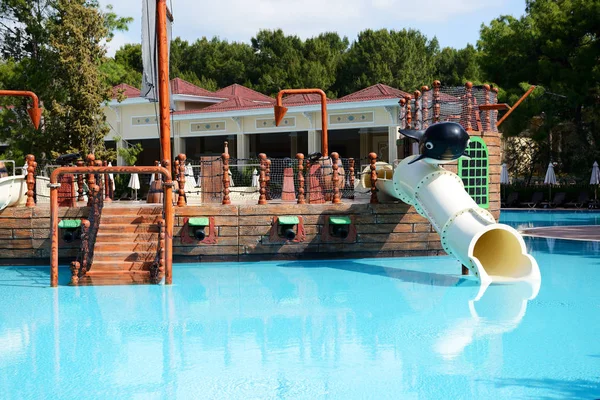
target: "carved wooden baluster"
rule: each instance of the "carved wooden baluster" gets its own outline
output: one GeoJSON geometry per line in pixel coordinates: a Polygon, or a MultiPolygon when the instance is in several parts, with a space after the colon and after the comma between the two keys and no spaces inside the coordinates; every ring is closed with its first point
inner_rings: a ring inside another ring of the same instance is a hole
{"type": "Polygon", "coordinates": [[[304,155],[301,153],[297,153],[296,157],[298,161],[298,195],[297,204],[306,204],[305,197],[305,183],[304,178],[303,167],[304,155]]]}
{"type": "Polygon", "coordinates": [[[230,195],[229,197],[230,191],[229,164],[230,157],[228,153],[224,152],[221,156],[222,157],[223,171],[223,197],[222,204],[225,205],[231,204],[230,195]]]}
{"type": "Polygon", "coordinates": [[[341,203],[340,195],[339,182],[340,178],[338,169],[339,169],[338,161],[339,163],[339,155],[337,152],[333,152],[330,154],[332,163],[332,174],[333,192],[333,196],[332,203],[337,204],[341,203]]]}
{"type": "Polygon", "coordinates": [[[412,129],[412,121],[411,102],[411,97],[409,96],[405,96],[406,106],[406,113],[407,129],[412,129]]]}
{"type": "Polygon", "coordinates": [[[466,108],[466,116],[464,116],[464,121],[463,125],[467,131],[473,131],[471,122],[473,105],[472,102],[472,88],[473,84],[471,82],[467,82],[465,85],[466,92],[465,96],[466,108]]]}
{"type": "Polygon", "coordinates": [[[27,194],[26,207],[35,207],[34,195],[35,177],[35,171],[37,166],[34,155],[30,154],[26,156],[27,166],[27,175],[26,179],[27,189],[27,194]]]}
{"type": "Polygon", "coordinates": [[[349,158],[349,182],[352,193],[351,198],[353,199],[354,198],[355,180],[355,162],[354,158],[349,158]]]}
{"type": "Polygon", "coordinates": [[[435,80],[433,84],[433,108],[434,112],[433,117],[433,122],[435,123],[440,122],[440,115],[441,107],[440,103],[441,87],[441,83],[439,80],[435,80]]]}
{"type": "Polygon", "coordinates": [[[271,160],[267,158],[266,163],[266,177],[265,175],[266,183],[266,198],[267,200],[271,200],[270,185],[271,175],[271,160]]]}
{"type": "Polygon", "coordinates": [[[163,276],[165,271],[165,220],[161,218],[158,222],[159,228],[159,232],[158,265],[158,278],[163,276]]]}
{"type": "MultiPolygon", "coordinates": [[[[77,200],[78,201],[84,201],[84,175],[82,174],[77,174],[78,195],[77,200]]],[[[81,160],[76,162],[76,166],[79,167],[83,167],[85,166],[85,162],[81,160]]]]}
{"type": "MultiPolygon", "coordinates": [[[[174,161],[173,172],[172,171],[173,181],[177,182],[177,186],[179,189],[180,185],[179,166],[180,162],[178,157],[176,157],[174,161]]],[[[176,190],[174,194],[178,196],[179,199],[179,190],[176,190]]],[[[179,201],[178,199],[177,204],[179,201]]]]}
{"type": "MultiPolygon", "coordinates": [[[[491,120],[490,117],[490,110],[485,110],[484,113],[484,128],[483,126],[484,131],[490,131],[491,120]]],[[[490,85],[486,84],[483,85],[484,93],[484,104],[489,106],[490,102],[490,85]]]]}
{"type": "Polygon", "coordinates": [[[373,204],[378,204],[377,192],[376,185],[377,177],[376,166],[377,158],[377,154],[373,152],[372,152],[370,153],[369,154],[370,163],[371,177],[371,194],[370,203],[373,204]]]}
{"type": "MultiPolygon", "coordinates": [[[[95,178],[95,174],[91,173],[87,175],[88,194],[88,201],[87,206],[90,207],[92,206],[94,197],[94,190],[96,183],[95,178]]],[[[95,156],[92,154],[88,154],[87,159],[88,166],[94,166],[95,164],[95,156]]]]}
{"type": "Polygon", "coordinates": [[[406,108],[405,110],[406,104],[406,100],[402,97],[399,101],[400,113],[399,124],[400,122],[400,128],[405,129],[407,129],[406,118],[406,108]]]}
{"type": "MultiPolygon", "coordinates": [[[[104,174],[104,201],[107,202],[111,202],[112,200],[110,196],[110,189],[111,183],[108,174],[104,174]]],[[[105,167],[109,166],[107,161],[103,161],[103,166],[105,167]]]]}
{"type": "Polygon", "coordinates": [[[89,265],[89,250],[90,246],[89,239],[90,227],[91,225],[89,219],[82,219],[81,227],[82,231],[81,241],[82,255],[81,272],[84,273],[88,271],[89,265]]]}
{"type": "Polygon", "coordinates": [[[72,261],[70,266],[71,274],[71,284],[75,285],[78,283],[79,279],[80,263],[77,261],[72,261]]]}
{"type": "Polygon", "coordinates": [[[422,129],[422,116],[421,97],[421,93],[419,90],[415,90],[413,94],[414,98],[415,108],[414,113],[415,117],[415,121],[414,128],[417,129],[422,129]]]}
{"type": "MultiPolygon", "coordinates": [[[[102,191],[104,190],[104,186],[102,180],[103,176],[99,174],[98,173],[97,178],[101,180],[99,181],[97,180],[96,184],[95,195],[99,196],[97,200],[103,201],[103,196],[102,191]]],[[[96,161],[95,162],[95,166],[99,167],[103,167],[103,162],[99,160],[98,160],[96,161]]]]}
{"type": "Polygon", "coordinates": [[[260,174],[259,178],[260,188],[260,194],[258,204],[261,205],[267,204],[266,197],[266,167],[267,169],[266,162],[266,154],[260,152],[259,156],[260,162],[260,174]]]}
{"type": "Polygon", "coordinates": [[[422,129],[426,129],[429,125],[429,113],[428,100],[431,94],[429,92],[429,87],[427,86],[422,86],[421,89],[422,94],[421,101],[422,124],[421,130],[422,129]]]}
{"type": "Polygon", "coordinates": [[[180,206],[186,206],[185,187],[185,182],[186,180],[185,175],[185,171],[186,165],[185,167],[186,155],[182,153],[178,155],[179,163],[179,169],[178,173],[179,179],[179,188],[178,193],[179,195],[177,205],[180,206]]]}

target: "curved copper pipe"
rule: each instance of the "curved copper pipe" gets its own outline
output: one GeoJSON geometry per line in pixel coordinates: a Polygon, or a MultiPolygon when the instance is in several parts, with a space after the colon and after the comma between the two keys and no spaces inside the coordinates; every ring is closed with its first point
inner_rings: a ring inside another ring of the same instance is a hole
{"type": "MultiPolygon", "coordinates": [[[[52,172],[50,178],[50,208],[51,230],[51,286],[55,288],[58,284],[58,187],[51,187],[57,184],[60,175],[69,174],[74,174],[97,173],[101,174],[112,173],[120,174],[133,173],[159,173],[164,176],[165,188],[171,188],[172,177],[170,171],[163,167],[155,166],[115,166],[111,167],[105,166],[99,167],[86,166],[82,167],[59,167],[52,172]]],[[[165,258],[165,276],[168,273],[171,277],[172,267],[172,259],[165,258]]],[[[172,202],[167,201],[172,198],[165,195],[163,199],[165,205],[170,204],[172,210],[172,202]]]]}
{"type": "Polygon", "coordinates": [[[38,129],[41,118],[42,109],[39,106],[39,101],[38,97],[34,92],[28,91],[6,90],[0,90],[0,96],[23,97],[31,97],[33,105],[28,111],[29,114],[35,129],[38,129]]]}
{"type": "Polygon", "coordinates": [[[325,93],[320,89],[284,89],[279,92],[276,99],[275,114],[276,126],[278,126],[288,109],[282,105],[283,94],[319,94],[321,98],[321,129],[322,133],[321,138],[321,151],[324,157],[328,155],[328,143],[327,120],[327,98],[325,93]]]}

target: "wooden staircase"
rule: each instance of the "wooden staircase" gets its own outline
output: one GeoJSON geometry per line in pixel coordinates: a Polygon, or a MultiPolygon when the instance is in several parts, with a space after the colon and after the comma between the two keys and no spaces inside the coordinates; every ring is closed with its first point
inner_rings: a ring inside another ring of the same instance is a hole
{"type": "Polygon", "coordinates": [[[78,279],[77,285],[100,285],[145,284],[152,283],[151,270],[156,260],[160,231],[159,222],[162,218],[162,206],[141,204],[129,205],[114,203],[105,203],[102,212],[94,246],[92,264],[85,274],[78,279]]]}

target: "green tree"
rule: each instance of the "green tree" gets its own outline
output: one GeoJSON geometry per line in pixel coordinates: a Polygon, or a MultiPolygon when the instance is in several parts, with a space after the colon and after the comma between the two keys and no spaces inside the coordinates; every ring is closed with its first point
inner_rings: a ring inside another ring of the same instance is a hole
{"type": "Polygon", "coordinates": [[[130,19],[117,17],[110,8],[103,12],[96,0],[62,0],[29,2],[20,0],[1,0],[0,5],[0,44],[5,65],[12,63],[14,72],[8,76],[4,75],[0,84],[9,89],[28,89],[38,94],[45,110],[41,132],[34,131],[27,117],[25,101],[10,99],[15,108],[0,111],[0,119],[7,123],[1,124],[0,139],[9,142],[10,146],[24,153],[34,152],[41,159],[50,157],[51,152],[78,151],[84,153],[94,150],[99,158],[104,150],[104,135],[106,131],[101,105],[103,101],[108,99],[110,94],[106,79],[100,70],[105,54],[104,41],[111,40],[112,30],[124,28],[130,19]]]}
{"type": "Polygon", "coordinates": [[[435,60],[436,71],[435,73],[436,79],[440,80],[443,85],[454,86],[460,86],[469,81],[478,84],[482,82],[478,56],[478,52],[475,47],[469,44],[463,49],[456,49],[449,47],[444,48],[436,55],[435,60]]]}

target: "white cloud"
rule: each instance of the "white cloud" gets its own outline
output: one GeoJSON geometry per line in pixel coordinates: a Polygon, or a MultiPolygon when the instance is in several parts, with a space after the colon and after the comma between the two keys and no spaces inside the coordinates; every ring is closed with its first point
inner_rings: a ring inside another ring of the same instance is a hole
{"type": "MultiPolygon", "coordinates": [[[[192,41],[203,36],[218,36],[223,39],[248,42],[260,29],[283,29],[286,34],[295,34],[303,38],[310,37],[325,31],[335,31],[352,39],[362,30],[369,28],[373,29],[386,28],[393,29],[414,28],[432,32],[431,25],[442,24],[460,17],[465,18],[465,24],[474,24],[478,27],[482,20],[469,20],[469,14],[485,12],[496,16],[504,3],[510,3],[514,0],[487,1],[477,0],[421,0],[417,1],[399,0],[200,0],[172,0],[175,19],[173,34],[192,41]]],[[[100,0],[101,5],[113,4],[115,12],[120,15],[134,17],[135,21],[128,33],[117,36],[109,46],[111,55],[123,43],[140,41],[141,0],[123,0],[116,2],[109,0],[100,0]]],[[[470,42],[477,38],[469,38],[470,42]]]]}

